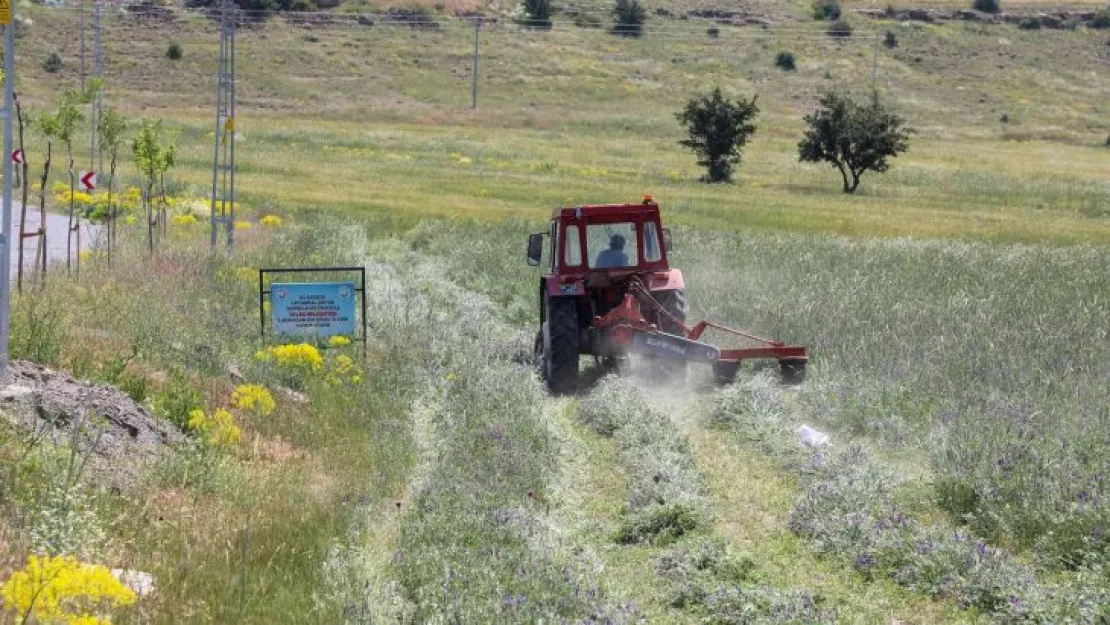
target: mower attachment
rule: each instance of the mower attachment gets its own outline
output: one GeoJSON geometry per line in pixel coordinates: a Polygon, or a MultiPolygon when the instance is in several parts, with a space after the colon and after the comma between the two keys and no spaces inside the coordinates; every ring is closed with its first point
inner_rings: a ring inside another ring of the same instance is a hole
{"type": "Polygon", "coordinates": [[[719,349],[711,345],[679,336],[665,333],[660,331],[636,331],[632,339],[632,351],[651,354],[665,358],[703,362],[709,364],[719,361],[720,355],[719,349]]]}
{"type": "Polygon", "coordinates": [[[707,321],[702,321],[692,328],[687,327],[682,321],[669,315],[642,285],[638,284],[626,293],[621,304],[595,320],[595,326],[605,338],[606,351],[613,353],[639,352],[672,359],[710,363],[719,382],[732,382],[742,361],[756,359],[773,359],[779,362],[784,383],[795,384],[803,381],[807,359],[806,347],[785,344],[707,321]],[[721,349],[700,339],[709,328],[739,337],[755,345],[748,347],[721,349]],[[675,326],[681,328],[684,336],[662,332],[657,326],[648,322],[641,313],[641,302],[667,316],[675,326]]]}

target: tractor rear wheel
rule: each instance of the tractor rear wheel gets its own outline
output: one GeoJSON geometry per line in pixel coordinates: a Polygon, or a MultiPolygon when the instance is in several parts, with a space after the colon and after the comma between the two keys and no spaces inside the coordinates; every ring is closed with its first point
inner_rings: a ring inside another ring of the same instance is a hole
{"type": "Polygon", "coordinates": [[[546,298],[544,322],[539,339],[541,354],[539,362],[541,374],[550,393],[558,395],[574,393],[577,389],[579,370],[579,331],[576,300],[569,298],[546,298]]]}
{"type": "MultiPolygon", "coordinates": [[[[686,383],[687,361],[663,358],[653,358],[651,364],[653,376],[662,382],[671,382],[686,383]]],[[[666,313],[682,324],[686,322],[686,302],[684,290],[678,289],[671,291],[663,291],[651,294],[666,313]]],[[[686,335],[680,325],[665,315],[659,314],[657,318],[660,330],[667,333],[682,336],[686,335]]]]}

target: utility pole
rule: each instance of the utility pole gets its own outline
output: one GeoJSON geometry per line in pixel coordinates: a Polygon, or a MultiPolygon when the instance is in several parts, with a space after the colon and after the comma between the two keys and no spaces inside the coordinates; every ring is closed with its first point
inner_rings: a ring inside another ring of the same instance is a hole
{"type": "Polygon", "coordinates": [[[86,50],[86,21],[85,6],[83,0],[78,0],[78,5],[80,25],[80,87],[83,92],[86,87],[86,68],[85,64],[86,50]]]}
{"type": "Polygon", "coordinates": [[[877,58],[879,47],[879,34],[876,30],[873,51],[873,57],[871,77],[872,87],[872,96],[873,102],[878,103],[877,82],[877,58]]]}
{"type": "Polygon", "coordinates": [[[14,19],[15,0],[0,0],[0,24],[4,24],[4,107],[2,112],[3,130],[3,162],[2,230],[0,230],[0,384],[6,379],[9,361],[10,291],[11,263],[12,209],[12,184],[13,164],[10,157],[13,142],[12,129],[12,121],[14,109],[15,56],[14,35],[15,28],[14,19]]]}
{"type": "MultiPolygon", "coordinates": [[[[100,172],[102,163],[97,163],[98,124],[102,100],[101,89],[98,89],[92,103],[90,153],[90,171],[100,172]]],[[[101,76],[101,56],[102,52],[101,43],[101,0],[94,0],[93,21],[93,28],[94,44],[92,77],[98,80],[101,76]]]]}
{"type": "Polygon", "coordinates": [[[472,109],[477,109],[478,85],[479,57],[479,34],[481,23],[480,18],[475,18],[474,25],[475,29],[474,34],[474,50],[473,61],[472,84],[472,109]]]}
{"type": "Polygon", "coordinates": [[[224,226],[228,249],[234,249],[235,188],[234,134],[235,122],[235,6],[231,0],[222,0],[220,49],[216,99],[216,128],[212,176],[211,233],[211,249],[216,249],[220,224],[224,226]]]}

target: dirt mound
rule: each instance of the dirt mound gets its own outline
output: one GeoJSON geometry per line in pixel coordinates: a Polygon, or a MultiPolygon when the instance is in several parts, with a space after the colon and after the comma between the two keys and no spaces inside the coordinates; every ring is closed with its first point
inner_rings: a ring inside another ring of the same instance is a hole
{"type": "Polygon", "coordinates": [[[49,440],[59,443],[75,441],[83,452],[89,452],[89,470],[101,482],[122,490],[132,487],[142,465],[161,457],[187,441],[187,437],[173,425],[155,417],[148,410],[114,387],[80,382],[69,376],[29,362],[13,361],[7,379],[0,382],[0,416],[49,440]]]}

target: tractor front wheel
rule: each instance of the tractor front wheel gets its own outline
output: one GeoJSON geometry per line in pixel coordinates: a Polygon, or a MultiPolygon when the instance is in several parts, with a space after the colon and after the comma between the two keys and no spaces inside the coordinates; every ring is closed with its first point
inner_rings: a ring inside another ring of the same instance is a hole
{"type": "Polygon", "coordinates": [[[550,393],[558,395],[569,394],[577,391],[579,371],[579,331],[576,301],[569,298],[546,298],[544,319],[540,336],[537,341],[540,355],[539,363],[541,374],[550,393]]]}

